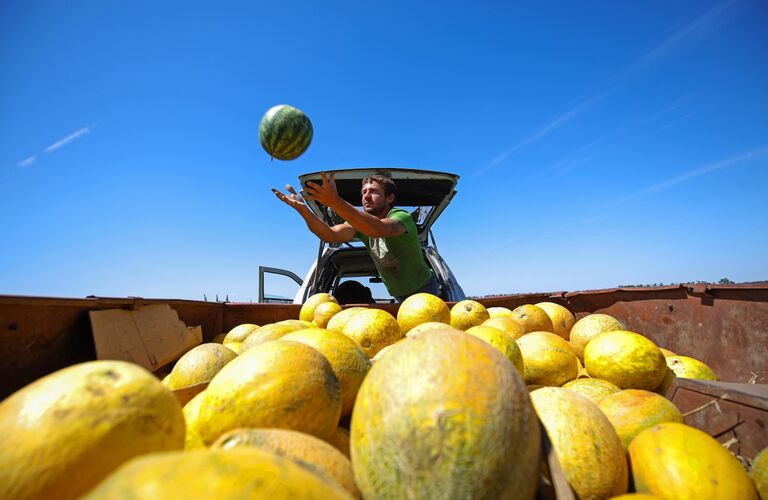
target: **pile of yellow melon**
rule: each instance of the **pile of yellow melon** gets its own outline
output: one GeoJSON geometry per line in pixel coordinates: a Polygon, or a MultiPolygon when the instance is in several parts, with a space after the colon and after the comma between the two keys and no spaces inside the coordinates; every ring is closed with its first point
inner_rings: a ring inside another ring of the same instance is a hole
{"type": "Polygon", "coordinates": [[[244,324],[184,354],[162,381],[136,365],[117,361],[95,361],[72,366],[40,379],[0,402],[0,499],[53,498],[385,498],[535,498],[549,482],[543,467],[542,433],[546,432],[567,482],[579,498],[610,498],[629,493],[648,494],[655,498],[768,498],[768,450],[755,457],[751,472],[712,437],[684,423],[679,409],[664,396],[675,377],[718,379],[703,362],[666,351],[640,333],[628,331],[617,318],[593,313],[578,320],[563,306],[549,302],[527,304],[512,310],[465,299],[450,307],[438,297],[419,293],[402,302],[395,317],[383,309],[339,306],[329,294],[317,294],[304,303],[299,318],[264,325],[244,324]]]}

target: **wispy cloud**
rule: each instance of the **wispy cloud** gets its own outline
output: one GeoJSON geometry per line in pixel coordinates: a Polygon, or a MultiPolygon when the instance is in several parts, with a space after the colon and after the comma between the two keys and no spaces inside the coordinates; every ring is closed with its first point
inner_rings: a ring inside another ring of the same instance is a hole
{"type": "Polygon", "coordinates": [[[646,68],[660,61],[672,52],[705,39],[715,33],[719,27],[736,14],[749,0],[727,0],[716,5],[679,29],[674,33],[642,56],[626,65],[624,69],[608,80],[603,91],[580,102],[529,136],[519,141],[503,152],[492,159],[486,167],[479,170],[477,174],[482,174],[506,160],[512,154],[543,139],[551,133],[596,105],[614,91],[618,86],[646,68]]]}
{"type": "Polygon", "coordinates": [[[636,73],[668,56],[672,52],[687,48],[694,44],[699,43],[711,36],[723,25],[746,7],[750,0],[726,0],[717,4],[700,15],[692,21],[682,27],[659,44],[629,65],[615,77],[616,81],[632,77],[636,73]]]}
{"type": "MultiPolygon", "coordinates": [[[[91,132],[95,127],[95,125],[89,125],[78,130],[55,142],[44,149],[44,154],[50,154],[63,147],[71,143],[77,139],[91,132]]],[[[33,164],[38,158],[39,154],[35,154],[17,163],[17,166],[24,168],[33,164]]]]}
{"type": "Polygon", "coordinates": [[[590,142],[572,151],[559,160],[543,170],[549,172],[548,178],[551,180],[562,176],[574,170],[590,163],[603,151],[607,148],[606,144],[611,139],[626,132],[619,130],[590,142]]]}
{"type": "Polygon", "coordinates": [[[601,100],[605,96],[602,94],[588,99],[578,104],[549,123],[539,130],[515,144],[499,155],[491,160],[488,166],[493,167],[502,162],[513,153],[528,146],[529,145],[538,141],[550,133],[582,113],[601,100]]]}
{"type": "Polygon", "coordinates": [[[662,192],[695,178],[709,173],[743,164],[768,158],[768,144],[764,146],[751,150],[730,158],[700,166],[636,192],[620,198],[608,205],[601,207],[601,211],[627,202],[662,192]]]}
{"type": "Polygon", "coordinates": [[[698,167],[690,170],[645,189],[638,194],[642,195],[653,194],[667,190],[679,184],[708,173],[746,163],[763,159],[768,157],[768,145],[767,145],[728,159],[698,167]]]}
{"type": "Polygon", "coordinates": [[[17,163],[17,166],[24,168],[29,166],[33,164],[37,157],[36,155],[33,155],[17,163]]]}
{"type": "MultiPolygon", "coordinates": [[[[641,123],[641,125],[646,125],[657,121],[670,115],[674,115],[678,111],[685,109],[691,101],[695,99],[701,95],[701,91],[683,96],[668,106],[657,110],[653,112],[645,119],[641,123]]],[[[685,117],[692,114],[693,113],[689,113],[685,117]]]]}
{"type": "Polygon", "coordinates": [[[661,126],[662,130],[671,128],[676,126],[680,123],[688,119],[699,115],[699,112],[692,112],[671,121],[661,126]]]}
{"type": "Polygon", "coordinates": [[[596,155],[582,155],[569,157],[558,161],[551,166],[552,173],[548,177],[550,180],[558,178],[572,171],[589,164],[596,158],[596,155]]]}
{"type": "Polygon", "coordinates": [[[55,143],[45,148],[45,153],[49,154],[72,142],[82,136],[90,133],[94,125],[90,126],[84,127],[55,142],[55,143]]]}

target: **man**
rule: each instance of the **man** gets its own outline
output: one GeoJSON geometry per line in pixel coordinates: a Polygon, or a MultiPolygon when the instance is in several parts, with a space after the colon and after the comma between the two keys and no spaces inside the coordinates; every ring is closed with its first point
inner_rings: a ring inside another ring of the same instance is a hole
{"type": "Polygon", "coordinates": [[[304,197],[318,202],[330,208],[347,222],[330,227],[312,213],[302,199],[290,185],[286,185],[287,195],[273,188],[272,190],[279,199],[295,209],[302,217],[310,230],[326,243],[348,242],[357,237],[365,244],[389,293],[399,302],[413,294],[423,292],[439,295],[439,288],[436,278],[425,262],[414,221],[407,211],[393,207],[396,194],[396,186],[390,178],[376,175],[365,178],[362,183],[362,212],[347,202],[338,195],[333,172],[329,175],[322,173],[323,184],[308,182],[305,186],[304,197]]]}

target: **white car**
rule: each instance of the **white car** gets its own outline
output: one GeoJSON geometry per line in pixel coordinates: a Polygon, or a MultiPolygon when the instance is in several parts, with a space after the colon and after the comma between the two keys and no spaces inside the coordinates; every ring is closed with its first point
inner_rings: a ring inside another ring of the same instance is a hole
{"type": "MultiPolygon", "coordinates": [[[[285,302],[302,303],[311,295],[323,292],[333,294],[342,303],[394,302],[383,286],[375,286],[382,281],[367,250],[358,239],[348,243],[319,243],[318,256],[303,279],[290,271],[264,266],[259,267],[259,302],[285,302]],[[265,295],[263,276],[267,273],[286,275],[300,285],[294,299],[265,295]],[[366,281],[374,286],[376,293],[369,293],[366,281]],[[342,283],[356,281],[352,286],[342,283]]],[[[361,182],[365,177],[376,174],[390,176],[398,187],[394,206],[410,211],[415,222],[427,265],[433,270],[440,286],[440,296],[447,301],[459,301],[465,299],[465,294],[448,266],[438,252],[431,227],[456,194],[455,188],[460,176],[454,174],[412,169],[348,169],[334,171],[337,189],[341,197],[354,206],[361,207],[361,182]]],[[[311,211],[330,225],[342,223],[342,219],[330,209],[313,200],[305,200],[311,211]]],[[[322,184],[321,172],[299,175],[300,187],[310,181],[322,184]]]]}

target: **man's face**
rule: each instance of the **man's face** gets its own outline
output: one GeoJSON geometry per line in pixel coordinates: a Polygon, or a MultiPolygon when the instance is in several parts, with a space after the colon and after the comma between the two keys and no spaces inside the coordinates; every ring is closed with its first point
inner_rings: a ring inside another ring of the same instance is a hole
{"type": "Polygon", "coordinates": [[[370,182],[362,186],[362,205],[365,212],[380,218],[385,218],[394,200],[394,194],[385,197],[384,188],[377,182],[370,182]]]}

